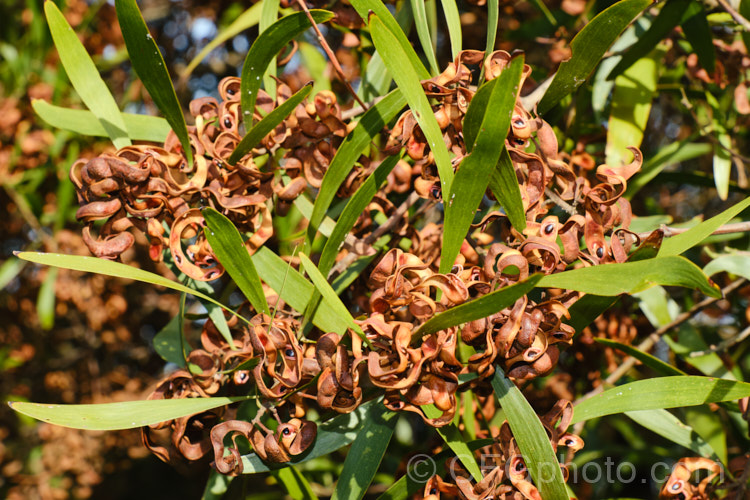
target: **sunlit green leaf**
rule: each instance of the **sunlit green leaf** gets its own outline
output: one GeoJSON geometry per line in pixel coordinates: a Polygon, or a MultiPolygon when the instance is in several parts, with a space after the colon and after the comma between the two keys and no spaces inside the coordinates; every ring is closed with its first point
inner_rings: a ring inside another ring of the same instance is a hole
{"type": "Polygon", "coordinates": [[[539,112],[544,113],[557,104],[561,99],[574,91],[585,82],[602,57],[624,29],[647,7],[651,4],[651,0],[623,0],[616,3],[602,12],[593,19],[576,35],[571,43],[572,57],[561,64],[551,84],[538,106],[539,112]]]}
{"type": "Polygon", "coordinates": [[[315,287],[323,298],[328,301],[336,316],[336,320],[359,335],[367,345],[371,344],[360,327],[355,323],[353,317],[339,297],[335,293],[326,279],[308,257],[304,254],[300,252],[299,257],[306,272],[312,281],[315,287]]]}
{"type": "Polygon", "coordinates": [[[666,48],[661,46],[637,61],[621,75],[616,78],[607,131],[606,156],[606,164],[615,166],[624,164],[630,161],[631,153],[627,151],[627,146],[640,147],[651,110],[652,103],[659,77],[659,71],[666,48]]]}
{"type": "Polygon", "coordinates": [[[67,405],[18,402],[8,402],[13,410],[45,422],[66,427],[89,430],[115,430],[137,428],[203,412],[239,401],[247,400],[251,396],[239,397],[190,398],[182,399],[150,400],[96,404],[75,404],[67,405]]]}
{"type": "Polygon", "coordinates": [[[308,241],[312,241],[333,199],[341,184],[354,166],[354,164],[375,135],[379,133],[394,116],[406,105],[406,100],[398,89],[389,94],[365,113],[355,127],[345,138],[325,172],[314,206],[312,214],[309,218],[308,235],[308,241]]]}
{"type": "Polygon", "coordinates": [[[442,7],[445,17],[451,43],[451,53],[454,60],[462,49],[462,40],[461,21],[456,0],[441,0],[442,7]]]}
{"type": "Polygon", "coordinates": [[[749,197],[726,210],[683,233],[671,237],[664,240],[658,254],[659,257],[678,255],[697,245],[709,236],[720,227],[728,222],[750,206],[750,197],[749,197]]]}
{"type": "Polygon", "coordinates": [[[750,383],[698,376],[674,376],[672,377],[661,377],[633,382],[612,388],[583,401],[575,407],[572,424],[602,416],[632,411],[693,406],[715,402],[737,400],[750,395],[750,383]]]}
{"type": "Polygon", "coordinates": [[[106,84],[105,84],[86,50],[53,1],[47,0],[44,4],[44,9],[51,33],[62,64],[74,88],[86,106],[96,116],[101,126],[106,132],[117,149],[130,145],[126,127],[118,107],[106,84]]]}
{"type": "Polygon", "coordinates": [[[441,183],[443,193],[448,193],[453,179],[453,168],[448,150],[443,139],[442,133],[425,94],[420,82],[419,71],[413,67],[406,53],[402,48],[397,39],[381,20],[378,16],[374,15],[370,17],[370,28],[375,46],[385,63],[399,88],[405,97],[416,120],[425,136],[436,163],[441,183]]]}
{"type": "Polygon", "coordinates": [[[196,290],[156,274],[152,273],[117,262],[93,257],[36,252],[21,252],[16,254],[20,259],[44,265],[85,272],[90,272],[115,277],[129,279],[162,286],[192,295],[221,307],[232,314],[236,313],[214,299],[196,290]]]}
{"type": "MultiPolygon", "coordinates": [[[[258,36],[248,52],[243,65],[241,77],[241,107],[243,114],[243,120],[246,130],[250,130],[252,126],[253,114],[258,93],[261,86],[261,79],[271,61],[281,50],[286,44],[312,26],[304,12],[298,12],[281,18],[258,36]]],[[[322,23],[329,20],[334,16],[331,12],[320,10],[310,10],[311,14],[316,23],[322,23]]]]}
{"type": "Polygon", "coordinates": [[[375,195],[399,160],[399,156],[392,156],[383,161],[377,168],[358,189],[350,199],[336,222],[336,226],[326,242],[319,261],[318,268],[323,275],[327,275],[334,263],[340,247],[359,217],[375,195]]]}
{"type": "Polygon", "coordinates": [[[163,114],[179,140],[188,163],[192,164],[192,150],[183,113],[163,58],[154,39],[151,35],[135,0],[116,0],[115,5],[118,19],[133,68],[156,105],[163,114]]]}
{"type": "MultiPolygon", "coordinates": [[[[66,108],[53,105],[41,99],[34,99],[31,104],[36,114],[50,126],[88,136],[107,137],[107,132],[91,111],[66,108]]],[[[125,113],[121,113],[127,131],[127,135],[131,140],[147,141],[159,143],[163,143],[171,129],[167,121],[160,117],[125,113]]]]}
{"type": "Polygon", "coordinates": [[[624,413],[630,418],[642,426],[663,437],[688,449],[704,457],[718,459],[718,456],[710,444],[708,443],[689,426],[680,421],[679,419],[667,411],[662,409],[655,409],[653,410],[631,411],[624,413]]]}
{"type": "MultiPolygon", "coordinates": [[[[410,66],[415,69],[420,80],[429,79],[430,75],[420,60],[399,23],[391,14],[389,10],[381,0],[350,0],[351,5],[355,8],[357,12],[364,21],[368,23],[370,12],[371,12],[380,19],[396,38],[397,42],[406,54],[411,63],[410,66]]],[[[413,11],[409,9],[410,14],[413,11]]]]}
{"type": "Polygon", "coordinates": [[[208,229],[205,233],[207,239],[218,260],[253,306],[256,311],[271,315],[263,290],[262,284],[240,233],[232,222],[214,209],[208,207],[203,210],[202,214],[207,223],[208,229]]]}
{"type": "MultiPolygon", "coordinates": [[[[451,184],[448,197],[444,195],[445,216],[443,242],[441,252],[440,273],[449,272],[471,225],[475,213],[488,186],[492,172],[498,164],[505,146],[504,141],[497,139],[506,137],[510,126],[511,118],[520,88],[519,83],[524,63],[523,57],[515,57],[498,77],[484,84],[477,92],[478,101],[473,100],[466,114],[466,121],[472,124],[471,133],[467,129],[466,140],[468,155],[463,159],[451,184]]],[[[509,211],[514,212],[519,208],[524,211],[519,189],[516,189],[505,194],[515,193],[516,197],[510,201],[509,211]]],[[[513,169],[514,186],[519,186],[513,169]]],[[[499,168],[506,166],[504,161],[499,168]]]]}
{"type": "MultiPolygon", "coordinates": [[[[435,429],[440,436],[476,481],[481,481],[483,475],[476,460],[461,433],[454,423],[449,424],[435,429]]],[[[439,418],[443,413],[433,405],[424,405],[422,408],[428,418],[439,418]]]]}
{"type": "Polygon", "coordinates": [[[707,295],[715,297],[721,297],[718,287],[709,280],[696,265],[683,257],[669,256],[634,262],[601,265],[582,268],[544,276],[537,286],[575,290],[602,296],[610,296],[641,291],[657,284],[697,288],[707,295]]]}
{"type": "Polygon", "coordinates": [[[245,135],[227,160],[230,164],[234,165],[252,149],[257,146],[260,141],[290,115],[295,109],[310,93],[313,85],[309,84],[304,86],[297,92],[272,111],[251,128],[249,132],[245,135]]]}
{"type": "Polygon", "coordinates": [[[504,412],[524,460],[526,466],[541,494],[545,500],[568,500],[560,467],[546,431],[530,404],[520,391],[500,370],[496,369],[492,381],[493,390],[504,412]]]}
{"type": "Polygon", "coordinates": [[[617,349],[634,358],[640,361],[646,366],[664,375],[685,375],[685,372],[657,358],[652,355],[639,350],[633,346],[614,341],[614,340],[603,338],[595,338],[594,340],[599,343],[612,348],[617,349]]]}
{"type": "Polygon", "coordinates": [[[274,476],[284,487],[291,498],[295,500],[315,500],[318,498],[313,491],[310,484],[302,473],[294,466],[293,465],[271,472],[274,476]]]}
{"type": "MultiPolygon", "coordinates": [[[[252,255],[252,260],[261,279],[280,295],[282,299],[297,311],[304,312],[313,294],[314,286],[308,281],[294,268],[266,247],[262,247],[252,255]]],[[[322,330],[328,332],[336,332],[342,334],[346,333],[346,325],[339,320],[333,307],[324,296],[323,299],[315,311],[311,321],[322,330]]]]}
{"type": "Polygon", "coordinates": [[[715,258],[704,267],[703,271],[708,276],[712,276],[717,273],[725,271],[735,275],[743,277],[750,280],[750,254],[739,253],[737,254],[722,255],[715,258]]]}
{"type": "Polygon", "coordinates": [[[732,164],[732,158],[729,152],[731,145],[731,139],[727,131],[721,130],[717,135],[718,144],[714,145],[713,166],[713,174],[719,198],[723,200],[727,199],[729,190],[729,186],[732,164]]]}
{"type": "Polygon", "coordinates": [[[430,33],[430,27],[425,6],[425,0],[410,0],[412,10],[414,14],[415,25],[422,50],[426,57],[429,63],[432,75],[435,76],[439,74],[440,70],[435,53],[432,39],[430,33]]]}
{"type": "Polygon", "coordinates": [[[495,291],[473,300],[452,308],[431,318],[419,327],[414,333],[412,338],[416,339],[424,335],[442,330],[471,321],[485,317],[512,305],[519,298],[537,286],[542,278],[542,274],[535,274],[521,282],[495,291]]]}

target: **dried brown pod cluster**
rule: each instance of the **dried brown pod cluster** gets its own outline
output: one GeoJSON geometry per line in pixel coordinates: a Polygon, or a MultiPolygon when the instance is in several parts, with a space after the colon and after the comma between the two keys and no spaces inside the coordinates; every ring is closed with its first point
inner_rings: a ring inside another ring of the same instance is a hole
{"type": "MultiPolygon", "coordinates": [[[[385,154],[405,151],[408,159],[401,161],[355,225],[351,236],[366,242],[386,218],[391,233],[411,243],[408,252],[398,247],[398,237],[347,292],[361,311],[357,321],[366,341],[351,330],[344,335],[312,329],[303,336],[299,314],[277,297],[273,317],[241,309],[246,323],[233,316],[227,320],[233,340],[229,344],[210,320],[203,325],[199,348],[188,353],[186,367],[167,376],[149,397],[158,399],[257,394],[260,411],[252,421],[236,419],[236,408],[226,407],[143,428],[143,443],[163,460],[195,460],[212,453],[218,472],[238,475],[243,469],[237,438],[242,436],[263,460],[285,462],[307,450],[315,440],[316,423],[305,419],[309,406],[341,413],[352,412],[364,402],[381,396],[388,410],[416,412],[428,425],[439,427],[451,423],[458,411],[461,391],[483,391],[497,368],[515,381],[526,381],[549,373],[557,363],[561,344],[572,344],[574,329],[564,322],[580,293],[560,291],[536,301],[524,295],[509,307],[467,324],[417,336],[417,329],[436,315],[526,278],[533,273],[552,274],[576,266],[624,262],[639,237],[628,231],[631,207],[623,197],[629,178],[641,167],[641,153],[633,147],[634,162],[623,166],[595,165],[589,155],[561,153],[552,126],[516,102],[506,143],[521,190],[527,229],[517,232],[503,212],[489,212],[466,241],[450,273],[437,273],[442,235],[439,221],[420,218],[441,198],[440,184],[430,149],[410,111],[403,112],[387,139],[385,154]],[[396,209],[395,200],[413,190],[422,198],[413,218],[396,209]],[[474,353],[459,353],[460,342],[474,349],[474,353]],[[472,375],[467,383],[459,383],[459,374],[472,375]],[[425,412],[426,405],[433,405],[440,413],[425,412]]],[[[83,237],[96,256],[115,259],[135,241],[130,228],[142,230],[149,238],[151,259],[158,260],[168,250],[176,266],[190,278],[215,281],[224,272],[205,237],[201,207],[212,206],[224,214],[243,233],[252,234],[245,244],[251,254],[273,236],[272,216],[283,216],[297,197],[317,188],[351,125],[344,118],[333,92],[321,92],[302,104],[235,165],[227,161],[242,137],[239,78],[226,78],[219,85],[220,102],[210,97],[191,102],[190,110],[196,124],[188,128],[195,161],[190,167],[174,134],[161,147],[138,145],[75,164],[70,174],[82,204],[76,216],[86,224],[83,237]],[[104,220],[94,237],[95,223],[104,220]]],[[[422,82],[457,169],[466,154],[462,123],[474,94],[470,66],[481,66],[488,80],[499,76],[511,59],[507,52],[462,51],[440,76],[422,82]]],[[[464,478],[449,486],[438,477],[431,483],[440,491],[468,498],[537,496],[507,424],[495,435],[502,463],[477,485],[464,478]]],[[[581,446],[566,430],[570,420],[571,404],[562,400],[542,421],[553,445],[581,446]]],[[[350,197],[382,159],[382,152],[375,148],[360,158],[336,194],[350,197]]],[[[260,91],[254,113],[258,120],[293,95],[280,81],[275,99],[260,91]]],[[[367,251],[348,244],[338,256],[367,251]]],[[[476,411],[494,411],[494,404],[476,411]]]]}

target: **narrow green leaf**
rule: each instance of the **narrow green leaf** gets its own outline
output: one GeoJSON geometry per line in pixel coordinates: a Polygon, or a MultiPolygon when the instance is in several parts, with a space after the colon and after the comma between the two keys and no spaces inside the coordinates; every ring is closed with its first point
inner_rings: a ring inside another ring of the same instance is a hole
{"type": "Polygon", "coordinates": [[[707,458],[717,459],[719,458],[713,447],[702,438],[694,429],[680,421],[679,419],[667,411],[662,409],[651,410],[631,411],[624,413],[632,420],[655,433],[700,455],[707,458]]]}
{"type": "Polygon", "coordinates": [[[182,339],[183,335],[181,325],[182,322],[179,314],[171,319],[167,325],[155,335],[152,341],[154,349],[158,355],[162,357],[165,361],[173,363],[182,368],[186,368],[185,355],[182,351],[184,343],[182,339]]]}
{"type": "Polygon", "coordinates": [[[10,407],[15,411],[45,422],[65,427],[88,430],[116,430],[136,428],[155,424],[199,413],[240,401],[248,400],[250,396],[242,397],[221,397],[134,401],[99,404],[47,404],[23,402],[9,402],[10,407]]]}
{"type": "Polygon", "coordinates": [[[443,10],[450,37],[452,58],[455,59],[460,51],[462,50],[462,35],[460,14],[455,0],[441,0],[443,10]]]}
{"type": "MultiPolygon", "coordinates": [[[[392,78],[379,53],[375,52],[368,63],[357,94],[361,97],[363,101],[368,102],[377,97],[385,95],[388,92],[392,78]]],[[[402,2],[400,7],[396,13],[395,19],[400,29],[398,33],[396,33],[397,37],[407,37],[413,24],[413,18],[411,6],[409,2],[402,2]]],[[[385,8],[385,15],[390,16],[390,12],[385,8]]],[[[380,12],[381,19],[385,19],[380,12]]],[[[409,45],[407,49],[414,49],[409,45]]],[[[417,57],[416,61],[422,64],[417,57]]]]}
{"type": "Polygon", "coordinates": [[[700,65],[707,71],[709,75],[713,74],[715,69],[715,51],[713,43],[713,35],[706,16],[706,12],[701,2],[691,2],[681,20],[681,25],[686,38],[697,55],[700,65]]]}
{"type": "Polygon", "coordinates": [[[262,284],[241,235],[233,223],[213,208],[208,207],[201,211],[209,229],[205,232],[208,241],[218,260],[253,306],[256,312],[260,312],[270,315],[270,310],[263,291],[262,284]]]}
{"type": "Polygon", "coordinates": [[[324,247],[319,261],[318,268],[323,275],[327,276],[334,263],[340,247],[359,217],[375,195],[399,160],[399,156],[391,156],[382,162],[378,167],[357,190],[347,203],[337,221],[335,226],[324,247]]]}
{"type": "Polygon", "coordinates": [[[516,300],[537,286],[542,278],[542,274],[535,274],[521,282],[495,291],[471,301],[452,308],[431,318],[419,327],[412,336],[412,340],[418,339],[425,335],[488,316],[514,304],[516,300]]]}
{"type": "MultiPolygon", "coordinates": [[[[32,99],[32,107],[36,114],[50,126],[88,136],[107,137],[107,132],[91,111],[66,108],[53,105],[41,99],[32,99]]],[[[127,135],[131,140],[148,141],[159,143],[163,143],[171,129],[167,121],[160,117],[125,113],[121,113],[127,131],[127,135]]]]}
{"type": "MultiPolygon", "coordinates": [[[[286,44],[312,26],[304,12],[298,12],[281,18],[258,36],[248,52],[243,65],[241,77],[241,107],[246,131],[251,129],[257,95],[261,85],[261,79],[273,58],[283,49],[286,44]]],[[[333,18],[333,13],[317,9],[309,11],[316,23],[323,23],[333,18]]]]}
{"type": "Polygon", "coordinates": [[[260,11],[264,2],[258,2],[247,9],[241,14],[228,26],[220,30],[218,34],[208,43],[201,50],[188,64],[180,76],[184,79],[190,76],[195,68],[215,49],[225,42],[243,31],[252,27],[258,24],[260,19],[260,11]]]}
{"type": "Polygon", "coordinates": [[[731,139],[729,135],[722,127],[717,127],[716,121],[714,124],[715,129],[721,130],[717,135],[718,144],[714,144],[713,167],[713,174],[718,196],[721,200],[726,200],[728,196],[730,179],[732,164],[732,158],[729,152],[731,145],[731,139]]]}
{"type": "Polygon", "coordinates": [[[684,411],[685,417],[685,421],[713,450],[721,462],[726,465],[728,463],[727,448],[727,435],[724,423],[720,412],[716,412],[711,410],[708,405],[688,407],[684,411]]]}
{"type": "Polygon", "coordinates": [[[336,294],[326,279],[312,262],[304,253],[300,253],[299,256],[303,267],[321,296],[330,304],[333,309],[336,316],[336,320],[343,323],[346,327],[352,330],[360,336],[369,347],[370,343],[361,328],[355,323],[353,318],[346,306],[336,294]]]}
{"type": "Polygon", "coordinates": [[[216,469],[211,469],[209,475],[201,500],[220,500],[224,499],[224,495],[227,491],[231,482],[234,478],[233,476],[229,476],[219,473],[216,469]]]}
{"type": "Polygon", "coordinates": [[[243,317],[238,315],[232,310],[205,294],[186,286],[158,275],[120,263],[94,257],[35,252],[19,252],[15,256],[27,261],[49,266],[85,272],[91,272],[108,276],[129,279],[162,286],[192,295],[218,306],[246,321],[243,317]]]}
{"type": "Polygon", "coordinates": [[[645,162],[640,171],[633,179],[629,180],[626,192],[624,196],[629,200],[643,187],[648,184],[651,180],[664,170],[665,167],[708,154],[713,150],[711,145],[707,143],[700,143],[690,142],[689,138],[688,140],[670,143],[662,148],[645,162]]]}
{"type": "MultiPolygon", "coordinates": [[[[359,430],[366,421],[370,409],[375,406],[382,405],[382,399],[376,399],[363,404],[350,413],[339,415],[319,425],[315,442],[303,455],[293,458],[290,464],[298,464],[329,454],[346,446],[353,442],[359,434],[359,430]]],[[[289,464],[277,464],[264,462],[254,453],[242,456],[243,466],[243,474],[252,474],[277,470],[288,466],[289,464]]]]}
{"type": "MultiPolygon", "coordinates": [[[[414,68],[420,80],[429,79],[430,75],[420,60],[399,23],[391,14],[389,10],[381,0],[350,0],[351,4],[364,21],[368,22],[370,12],[374,13],[393,35],[401,48],[406,54],[411,63],[410,66],[414,68]]],[[[412,9],[408,12],[413,14],[412,9]]]]}
{"type": "Polygon", "coordinates": [[[358,435],[348,452],[331,500],[346,499],[354,499],[359,500],[363,498],[378,469],[392,437],[398,414],[390,411],[379,405],[375,405],[369,411],[365,421],[358,431],[358,435]]]}
{"type": "Polygon", "coordinates": [[[7,259],[0,267],[0,289],[3,289],[22,271],[26,264],[26,262],[14,256],[7,259]]]}
{"type": "Polygon", "coordinates": [[[559,463],[546,432],[541,422],[531,406],[520,391],[500,370],[496,369],[492,381],[493,390],[504,412],[517,443],[523,456],[525,464],[541,494],[541,498],[548,500],[568,500],[559,463]]]}
{"type": "MultiPolygon", "coordinates": [[[[279,8],[280,4],[280,0],[265,0],[262,3],[259,25],[259,34],[261,34],[273,24],[277,21],[279,8]]],[[[262,78],[266,92],[272,97],[276,96],[276,82],[271,76],[277,76],[277,58],[275,55],[269,63],[265,70],[262,78]]]]}
{"type": "MultiPolygon", "coordinates": [[[[487,36],[485,50],[485,58],[487,58],[494,50],[496,39],[499,20],[499,0],[488,0],[487,5],[488,12],[487,29],[487,36]]],[[[480,86],[484,81],[485,76],[484,73],[484,65],[482,65],[479,82],[480,86]]]]}
{"type": "Polygon", "coordinates": [[[633,382],[609,389],[578,404],[575,408],[572,424],[607,415],[631,411],[694,406],[708,403],[735,400],[750,396],[750,383],[698,376],[674,376],[672,377],[661,377],[633,382]]]}
{"type": "Polygon", "coordinates": [[[657,358],[630,345],[623,344],[606,338],[595,338],[594,340],[599,343],[612,348],[617,349],[631,356],[657,372],[667,376],[686,375],[685,372],[657,358]]]}
{"type": "Polygon", "coordinates": [[[617,64],[608,75],[607,79],[613,79],[620,75],[637,61],[644,57],[654,49],[660,41],[667,37],[672,30],[681,22],[683,15],[688,9],[693,0],[667,0],[646,32],[639,36],[637,40],[625,53],[617,64]]]}
{"type": "Polygon", "coordinates": [[[51,268],[41,285],[38,293],[36,305],[37,315],[42,329],[49,330],[54,326],[55,314],[55,298],[56,300],[55,285],[58,272],[58,268],[51,268]]]}
{"type": "Polygon", "coordinates": [[[664,240],[658,254],[659,257],[678,255],[697,245],[709,236],[720,227],[738,215],[750,206],[750,196],[730,208],[683,233],[677,235],[664,240]]]}
{"type": "MultiPolygon", "coordinates": [[[[461,433],[454,423],[449,424],[435,429],[444,441],[470,473],[476,482],[482,481],[483,476],[481,471],[472,452],[461,433]]],[[[421,406],[428,418],[439,418],[443,413],[433,405],[421,406]]]]}
{"type": "Polygon", "coordinates": [[[317,497],[313,491],[310,484],[304,476],[294,465],[271,472],[274,476],[284,487],[291,498],[295,500],[317,500],[317,497]]]}
{"type": "Polygon", "coordinates": [[[627,146],[640,147],[648,120],[659,77],[659,70],[661,66],[661,59],[666,51],[664,46],[660,46],[646,56],[640,59],[622,74],[616,78],[607,131],[606,154],[606,164],[615,166],[622,165],[630,161],[631,153],[627,151],[627,146]]]}
{"type": "MultiPolygon", "coordinates": [[[[314,291],[315,287],[296,270],[266,247],[262,247],[251,257],[261,279],[279,294],[284,301],[297,311],[305,311],[314,291]]],[[[336,332],[343,335],[346,331],[346,325],[337,319],[337,315],[333,307],[328,300],[324,297],[311,319],[316,326],[326,332],[336,332]]]]}
{"type": "Polygon", "coordinates": [[[647,289],[656,284],[696,288],[705,294],[714,297],[720,297],[721,293],[717,286],[710,281],[697,266],[685,258],[674,256],[668,256],[634,262],[601,265],[576,269],[557,274],[544,276],[537,286],[575,290],[602,296],[611,296],[626,293],[630,294],[647,289]]]}
{"type": "Polygon", "coordinates": [[[704,267],[703,272],[708,276],[712,276],[717,273],[725,271],[735,275],[743,277],[750,280],[750,254],[736,254],[722,255],[715,258],[704,267]]]}
{"type": "Polygon", "coordinates": [[[256,124],[250,130],[243,138],[232,153],[227,161],[233,165],[235,164],[252,149],[257,146],[260,141],[295,110],[295,109],[310,93],[312,89],[312,84],[307,84],[283,103],[269,113],[256,124]]]}
{"type": "MultiPolygon", "coordinates": [[[[445,273],[450,271],[458,254],[472,222],[475,214],[489,183],[493,171],[500,161],[502,152],[505,147],[505,141],[498,139],[507,137],[513,111],[520,88],[519,84],[524,64],[524,57],[514,57],[507,68],[496,78],[486,83],[478,90],[477,95],[483,93],[488,96],[482,96],[476,105],[474,99],[467,111],[467,119],[477,130],[472,130],[467,139],[467,151],[471,152],[462,161],[450,187],[449,196],[444,196],[445,216],[443,242],[441,251],[440,272],[445,273]]],[[[518,207],[524,211],[519,189],[504,194],[514,193],[518,197],[511,200],[511,211],[517,212],[518,207]]],[[[510,164],[514,180],[513,184],[518,185],[514,168],[510,164]]],[[[499,168],[507,168],[506,162],[502,162],[499,168]]]]}
{"type": "Polygon", "coordinates": [[[602,12],[593,19],[576,35],[571,43],[572,57],[561,64],[551,84],[539,104],[538,109],[540,113],[545,113],[554,106],[564,97],[570,94],[583,84],[612,44],[627,26],[647,7],[651,4],[651,0],[623,0],[616,3],[602,12]]]}
{"type": "Polygon", "coordinates": [[[451,162],[450,155],[443,139],[442,133],[429,103],[420,82],[419,72],[412,64],[397,39],[381,20],[378,16],[374,15],[370,17],[370,28],[374,43],[400,90],[406,98],[415,118],[426,138],[436,163],[441,183],[443,193],[449,193],[453,177],[453,168],[451,162]]]}
{"type": "Polygon", "coordinates": [[[312,241],[334,197],[340,186],[353,167],[356,161],[370,142],[407,103],[400,90],[395,90],[387,95],[365,113],[355,127],[345,138],[325,172],[309,221],[307,237],[308,242],[312,241]]]}
{"type": "Polygon", "coordinates": [[[52,37],[62,64],[74,88],[86,106],[97,118],[116,148],[120,149],[131,144],[119,109],[112,95],[100,75],[86,50],[53,1],[47,0],[44,4],[45,13],[52,37]]]}
{"type": "Polygon", "coordinates": [[[506,148],[503,148],[497,166],[492,170],[490,175],[489,186],[496,199],[502,206],[510,222],[517,231],[522,232],[526,227],[526,218],[517,177],[511,158],[506,148]]]}
{"type": "Polygon", "coordinates": [[[425,0],[410,0],[412,10],[414,14],[415,25],[422,50],[428,61],[432,75],[436,77],[440,72],[430,33],[430,28],[425,5],[425,0]]]}
{"type": "Polygon", "coordinates": [[[164,115],[178,139],[189,164],[192,165],[193,157],[192,149],[183,113],[162,55],[148,29],[135,0],[116,0],[115,5],[118,19],[133,68],[156,105],[164,115]]]}

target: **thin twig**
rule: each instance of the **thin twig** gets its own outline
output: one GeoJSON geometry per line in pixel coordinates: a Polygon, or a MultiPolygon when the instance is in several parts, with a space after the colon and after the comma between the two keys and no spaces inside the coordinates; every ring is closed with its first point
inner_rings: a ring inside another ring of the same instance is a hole
{"type": "MultiPolygon", "coordinates": [[[[651,349],[660,339],[667,332],[686,321],[703,309],[721,299],[719,298],[708,298],[696,304],[687,311],[680,314],[671,322],[659,328],[637,346],[637,349],[645,352],[651,349]]],[[[603,392],[605,388],[613,385],[623,376],[633,368],[636,363],[636,359],[628,355],[621,365],[614,371],[598,386],[577,400],[574,404],[575,406],[585,400],[590,398],[603,392]]],[[[724,297],[747,282],[745,278],[739,278],[722,289],[722,297],[724,297]]],[[[578,435],[582,432],[585,422],[579,422],[573,426],[572,434],[578,435]]],[[[568,453],[566,460],[568,463],[572,458],[572,454],[568,453]]]]}
{"type": "Polygon", "coordinates": [[[367,106],[356,93],[347,79],[339,62],[313,18],[304,0],[297,0],[297,2],[306,14],[316,33],[318,41],[325,52],[326,53],[336,72],[350,93],[363,109],[366,110],[367,106]]]}
{"type": "Polygon", "coordinates": [[[418,194],[415,190],[409,196],[396,210],[389,218],[386,222],[377,228],[365,238],[359,241],[351,248],[349,253],[340,261],[336,265],[328,275],[336,275],[344,270],[367,251],[372,245],[376,241],[384,234],[394,229],[400,222],[403,217],[408,211],[410,207],[420,199],[418,194]]]}
{"type": "MultiPolygon", "coordinates": [[[[748,281],[744,278],[739,278],[728,285],[721,290],[722,294],[722,298],[707,298],[696,304],[687,311],[680,314],[671,322],[659,328],[651,334],[637,346],[637,350],[646,352],[650,350],[660,339],[663,335],[686,321],[706,307],[716,302],[741,286],[748,281]]],[[[601,384],[588,393],[577,400],[576,404],[585,400],[604,391],[605,387],[612,386],[636,364],[636,359],[629,355],[619,367],[612,372],[601,384]]]]}
{"type": "Polygon", "coordinates": [[[750,21],[749,21],[732,7],[727,0],[717,0],[719,4],[724,10],[730,14],[733,19],[747,31],[750,31],[750,21]]]}
{"type": "Polygon", "coordinates": [[[707,349],[700,351],[694,351],[689,354],[690,358],[698,357],[712,353],[723,351],[736,344],[744,340],[745,338],[750,337],[750,327],[747,327],[737,335],[722,341],[715,345],[711,345],[707,349]]]}
{"type": "Polygon", "coordinates": [[[549,199],[555,203],[559,207],[563,210],[570,215],[576,215],[577,213],[576,209],[561,198],[551,189],[549,187],[545,187],[545,193],[549,199]]]}
{"type": "MultiPolygon", "coordinates": [[[[735,233],[741,233],[750,231],[750,221],[726,224],[720,227],[711,234],[714,235],[730,234],[735,233]]],[[[665,237],[671,237],[686,232],[692,228],[672,228],[662,224],[659,229],[663,231],[665,237]]],[[[639,233],[637,234],[639,238],[643,239],[652,234],[652,230],[647,232],[639,233]]]]}

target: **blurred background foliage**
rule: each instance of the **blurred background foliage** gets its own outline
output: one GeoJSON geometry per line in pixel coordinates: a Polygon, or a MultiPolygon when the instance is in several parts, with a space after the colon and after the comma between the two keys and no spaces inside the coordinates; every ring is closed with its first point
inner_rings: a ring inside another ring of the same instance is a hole
{"type": "MultiPolygon", "coordinates": [[[[178,297],[159,288],[101,276],[34,266],[15,259],[12,251],[31,250],[87,255],[74,215],[77,205],[67,171],[75,158],[95,156],[113,147],[107,142],[48,127],[32,112],[31,101],[38,98],[65,107],[82,107],[58,61],[39,0],[0,0],[0,205],[5,216],[0,230],[0,396],[5,400],[94,403],[140,399],[162,375],[163,362],[153,351],[150,340],[177,313],[178,297]]],[[[646,159],[665,157],[632,200],[642,232],[661,224],[690,225],[715,214],[747,196],[748,115],[747,74],[750,64],[745,47],[736,38],[736,26],[721,7],[706,4],[711,37],[699,48],[677,27],[651,52],[656,69],[641,149],[646,159]],[[710,74],[698,59],[704,54],[713,54],[715,69],[710,74]],[[718,164],[727,173],[720,184],[713,177],[718,164]],[[689,148],[669,149],[683,140],[689,148]]],[[[208,473],[206,464],[177,471],[147,454],[136,430],[102,433],[71,430],[27,420],[4,406],[0,410],[0,497],[12,499],[201,498],[208,473]]],[[[188,64],[209,42],[250,6],[245,2],[148,0],[139,4],[169,67],[181,103],[215,93],[220,78],[238,75],[247,50],[258,33],[253,26],[212,51],[187,75],[188,64]]],[[[599,336],[630,344],[659,327],[657,318],[687,309],[695,302],[691,292],[654,289],[643,312],[644,298],[625,299],[587,328],[581,340],[565,352],[554,375],[537,380],[524,391],[534,406],[549,407],[559,398],[573,399],[596,386],[620,364],[621,354],[593,341],[599,336]]],[[[570,55],[569,42],[586,22],[613,2],[608,0],[532,0],[502,3],[496,49],[523,50],[534,71],[528,84],[530,91],[570,55]]],[[[56,1],[87,49],[124,112],[156,114],[156,108],[131,70],[112,1],[56,1]]],[[[616,62],[605,61],[607,72],[600,70],[577,93],[545,117],[563,130],[567,141],[560,149],[591,154],[600,164],[604,159],[612,85],[604,78],[616,62]]],[[[686,450],[640,427],[623,415],[586,427],[586,448],[576,460],[581,463],[611,457],[633,463],[641,474],[657,461],[683,456],[686,450]]],[[[672,346],[709,345],[733,336],[750,321],[750,287],[744,286],[731,296],[709,306],[667,340],[672,346]]],[[[343,98],[347,94],[309,33],[282,76],[294,91],[314,77],[317,89],[331,87],[343,98]]],[[[396,428],[396,441],[386,456],[375,484],[387,484],[398,472],[412,444],[429,436],[419,420],[404,415],[396,428]]],[[[654,497],[660,485],[645,477],[627,485],[574,483],[580,498],[613,496],[654,497]]],[[[464,48],[484,48],[487,13],[483,2],[460,1],[464,48]]],[[[329,25],[326,33],[348,78],[356,84],[367,48],[350,45],[345,28],[336,33],[329,25]]],[[[341,465],[341,453],[306,463],[302,469],[323,496],[328,493],[341,465]]],[[[736,422],[718,422],[699,408],[680,412],[689,423],[707,419],[734,436],[725,443],[733,454],[748,449],[747,428],[736,422]]],[[[740,379],[750,371],[747,341],[711,358],[718,374],[734,373],[740,379]]],[[[233,483],[231,495],[278,498],[274,477],[248,476],[233,483]]],[[[748,237],[742,233],[718,237],[689,255],[695,262],[707,262],[716,244],[748,252],[748,237]]],[[[615,58],[642,35],[656,16],[649,13],[629,28],[609,55],[615,58]]],[[[122,257],[127,263],[166,273],[148,259],[143,240],[122,257]]],[[[438,15],[436,45],[441,68],[450,60],[450,42],[438,15]]],[[[678,363],[697,374],[709,370],[692,359],[678,363]]],[[[723,286],[732,280],[724,274],[713,277],[723,286]]]]}

